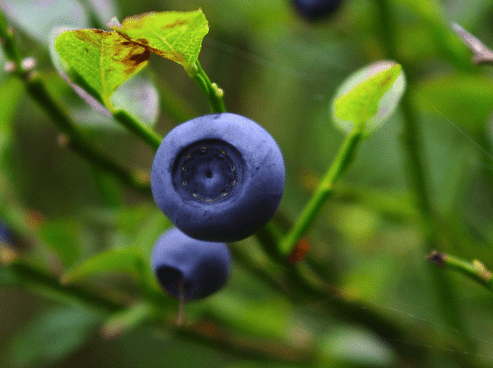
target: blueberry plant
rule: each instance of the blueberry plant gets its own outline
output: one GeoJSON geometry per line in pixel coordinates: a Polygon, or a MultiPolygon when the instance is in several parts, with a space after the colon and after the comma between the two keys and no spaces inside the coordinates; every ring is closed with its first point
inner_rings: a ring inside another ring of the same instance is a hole
{"type": "Polygon", "coordinates": [[[464,28],[447,20],[440,4],[431,0],[397,1],[209,1],[194,8],[172,1],[177,10],[164,11],[154,2],[154,10],[120,18],[112,1],[68,1],[43,4],[33,1],[0,1],[0,59],[4,69],[0,75],[0,315],[5,316],[0,324],[0,366],[74,366],[80,355],[95,354],[101,366],[309,367],[486,367],[491,365],[491,342],[484,330],[493,327],[491,314],[492,268],[490,206],[492,202],[491,79],[477,64],[491,63],[493,52],[464,28]],[[8,324],[25,310],[32,314],[31,305],[43,307],[23,329],[8,324]],[[270,63],[254,55],[267,52],[280,63],[270,63]],[[232,46],[242,34],[246,53],[232,46]],[[46,135],[46,119],[55,126],[46,135]],[[409,19],[420,20],[408,29],[409,19]]]}

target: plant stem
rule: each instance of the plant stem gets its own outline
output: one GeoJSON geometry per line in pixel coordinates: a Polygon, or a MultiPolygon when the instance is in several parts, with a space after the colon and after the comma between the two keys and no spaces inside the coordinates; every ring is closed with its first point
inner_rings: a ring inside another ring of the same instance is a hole
{"type": "Polygon", "coordinates": [[[462,259],[445,254],[437,251],[432,251],[427,257],[428,260],[440,266],[449,268],[457,271],[463,274],[484,286],[489,290],[493,292],[493,281],[492,272],[484,266],[485,265],[476,259],[472,262],[468,262],[462,259]]]}
{"type": "Polygon", "coordinates": [[[150,195],[150,188],[148,184],[139,181],[137,173],[131,173],[117,164],[111,159],[97,150],[87,142],[89,141],[75,125],[68,114],[52,96],[47,90],[45,85],[37,73],[32,73],[27,79],[23,79],[29,94],[52,119],[59,129],[69,136],[69,146],[76,152],[105,171],[109,172],[128,185],[141,192],[150,195]]]}
{"type": "Polygon", "coordinates": [[[155,151],[157,150],[162,140],[162,137],[152,130],[148,128],[137,120],[124,110],[119,110],[112,113],[113,117],[118,121],[126,128],[131,132],[141,139],[146,143],[155,151]]]}
{"type": "MultiPolygon", "coordinates": [[[[57,279],[45,271],[39,269],[21,259],[17,259],[6,266],[23,285],[38,294],[50,297],[58,301],[68,302],[73,305],[85,307],[89,306],[111,314],[115,316],[110,322],[120,319],[122,315],[137,312],[137,322],[145,321],[149,316],[155,326],[159,326],[161,331],[165,330],[173,332],[177,337],[193,341],[202,345],[211,345],[215,348],[221,348],[233,356],[264,361],[296,362],[301,363],[313,359],[316,355],[314,350],[295,348],[289,345],[270,340],[266,340],[261,342],[239,335],[232,331],[226,331],[220,326],[214,326],[217,334],[210,334],[205,325],[201,327],[201,321],[192,326],[182,326],[178,327],[173,323],[163,323],[162,313],[147,313],[154,311],[162,311],[162,305],[157,305],[150,299],[151,305],[143,301],[136,304],[137,310],[131,311],[132,306],[128,306],[120,301],[113,300],[115,297],[104,298],[100,292],[87,290],[73,285],[61,285],[57,279]]],[[[5,267],[1,263],[0,267],[5,267]]]]}
{"type": "Polygon", "coordinates": [[[22,60],[12,32],[9,28],[4,15],[2,11],[0,11],[0,44],[2,44],[3,49],[8,59],[15,63],[19,68],[22,60]]]}
{"type": "Polygon", "coordinates": [[[308,230],[315,220],[323,206],[333,193],[335,185],[341,176],[348,167],[354,157],[360,142],[362,141],[362,130],[355,130],[348,135],[331,167],[326,173],[296,222],[283,239],[280,245],[280,250],[282,254],[286,255],[290,253],[297,242],[308,230]]]}
{"type": "MultiPolygon", "coordinates": [[[[409,97],[409,92],[406,92],[401,101],[401,111],[403,112],[404,122],[403,142],[407,163],[406,167],[409,174],[410,185],[414,194],[420,217],[420,223],[424,238],[425,253],[429,253],[434,249],[438,248],[438,222],[428,194],[429,185],[424,167],[423,153],[420,144],[422,140],[419,128],[419,123],[409,97]]],[[[447,323],[462,334],[464,344],[470,351],[474,348],[472,342],[467,333],[461,318],[460,310],[456,302],[455,291],[451,284],[449,279],[435,269],[430,269],[431,278],[436,290],[438,304],[442,314],[447,323]]],[[[389,57],[398,61],[397,49],[396,32],[390,8],[388,0],[378,0],[377,4],[380,14],[379,21],[381,37],[389,57]]],[[[411,69],[403,65],[403,69],[407,72],[408,85],[412,85],[411,69]]]]}
{"type": "Polygon", "coordinates": [[[216,84],[211,82],[209,78],[201,66],[198,59],[196,63],[197,69],[197,73],[192,77],[199,85],[206,95],[209,101],[210,106],[213,113],[219,113],[226,112],[226,110],[223,99],[224,92],[216,84]]]}

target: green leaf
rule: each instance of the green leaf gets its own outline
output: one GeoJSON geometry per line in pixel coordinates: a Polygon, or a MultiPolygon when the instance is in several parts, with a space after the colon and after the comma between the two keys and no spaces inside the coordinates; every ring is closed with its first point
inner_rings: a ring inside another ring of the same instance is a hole
{"type": "Polygon", "coordinates": [[[113,110],[110,102],[110,98],[114,91],[125,81],[145,67],[150,56],[150,52],[144,47],[129,41],[116,32],[93,29],[68,30],[57,37],[55,43],[55,48],[60,56],[69,67],[68,73],[74,83],[79,84],[96,99],[109,109],[113,110]]]}
{"type": "Polygon", "coordinates": [[[109,272],[120,272],[128,274],[138,278],[142,269],[142,263],[146,262],[140,249],[132,247],[128,247],[126,248],[121,248],[111,249],[97,254],[63,275],[62,280],[63,283],[70,283],[83,280],[93,276],[109,272]]]}
{"type": "Polygon", "coordinates": [[[181,64],[189,74],[194,74],[194,66],[197,60],[201,47],[202,40],[208,32],[208,23],[201,9],[196,11],[186,12],[167,11],[169,12],[152,12],[125,18],[121,24],[114,20],[112,28],[116,31],[124,35],[128,39],[138,43],[143,46],[148,47],[153,53],[181,64]]]}
{"type": "Polygon", "coordinates": [[[350,133],[354,129],[361,129],[366,134],[370,133],[382,124],[385,120],[389,118],[394,111],[404,91],[405,82],[401,66],[392,62],[377,62],[366,67],[356,72],[347,79],[337,91],[336,96],[331,106],[333,118],[337,126],[350,133]]]}
{"type": "Polygon", "coordinates": [[[41,238],[47,245],[51,249],[58,255],[65,266],[72,266],[78,259],[80,254],[79,249],[81,233],[81,226],[75,221],[68,219],[66,220],[60,220],[43,222],[39,230],[39,234],[41,238]]]}
{"type": "Polygon", "coordinates": [[[37,366],[36,367],[60,360],[76,350],[88,339],[101,320],[101,315],[81,309],[62,307],[42,313],[29,322],[23,329],[19,331],[9,346],[9,354],[13,364],[17,367],[37,366]]]}

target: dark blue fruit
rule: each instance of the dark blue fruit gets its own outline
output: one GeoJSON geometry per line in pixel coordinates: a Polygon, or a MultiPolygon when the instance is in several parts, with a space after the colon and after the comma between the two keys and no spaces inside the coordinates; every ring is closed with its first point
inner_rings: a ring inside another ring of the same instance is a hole
{"type": "Polygon", "coordinates": [[[315,20],[323,18],[328,16],[337,10],[341,3],[341,0],[294,0],[294,4],[296,9],[301,16],[309,20],[315,20]]]}
{"type": "Polygon", "coordinates": [[[0,220],[0,246],[2,242],[3,243],[7,243],[6,244],[11,246],[15,246],[18,244],[16,244],[18,239],[4,222],[0,220]]]}
{"type": "Polygon", "coordinates": [[[174,128],[163,140],[154,158],[151,174],[151,183],[154,200],[163,213],[181,230],[192,238],[208,241],[225,242],[239,241],[253,234],[270,221],[278,207],[283,193],[285,176],[285,168],[282,154],[277,144],[267,131],[253,121],[242,116],[229,113],[207,115],[193,119],[174,128]]]}
{"type": "Polygon", "coordinates": [[[173,297],[185,302],[204,298],[220,289],[227,281],[230,273],[231,255],[225,243],[207,242],[193,239],[184,234],[178,228],[173,228],[165,233],[158,241],[155,246],[152,257],[152,266],[159,281],[165,290],[173,297]]]}

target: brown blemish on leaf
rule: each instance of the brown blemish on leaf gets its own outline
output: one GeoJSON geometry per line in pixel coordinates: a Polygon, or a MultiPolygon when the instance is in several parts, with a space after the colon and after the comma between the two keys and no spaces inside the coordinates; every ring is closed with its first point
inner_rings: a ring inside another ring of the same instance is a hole
{"type": "Polygon", "coordinates": [[[169,24],[167,24],[161,27],[161,29],[166,30],[164,29],[169,29],[180,26],[185,25],[190,23],[190,20],[188,19],[178,19],[174,22],[169,24]]]}
{"type": "Polygon", "coordinates": [[[138,40],[137,38],[137,42],[138,42],[144,46],[144,45],[148,45],[149,43],[149,41],[148,40],[143,38],[139,38],[138,40]]]}
{"type": "Polygon", "coordinates": [[[80,40],[84,42],[89,43],[99,48],[101,40],[107,35],[111,34],[112,32],[96,29],[82,29],[78,30],[70,31],[80,40]],[[94,34],[98,35],[100,37],[94,37],[94,34]]]}
{"type": "Polygon", "coordinates": [[[151,53],[148,49],[144,49],[142,52],[138,53],[132,53],[134,52],[129,53],[126,57],[120,60],[121,63],[125,65],[124,73],[128,74],[132,74],[135,69],[137,69],[140,64],[149,60],[151,53]]]}

